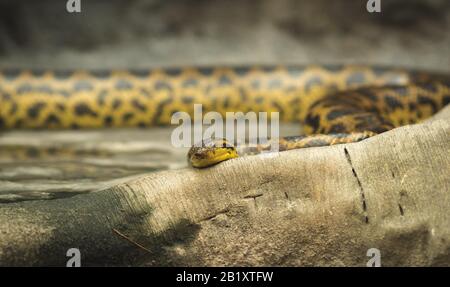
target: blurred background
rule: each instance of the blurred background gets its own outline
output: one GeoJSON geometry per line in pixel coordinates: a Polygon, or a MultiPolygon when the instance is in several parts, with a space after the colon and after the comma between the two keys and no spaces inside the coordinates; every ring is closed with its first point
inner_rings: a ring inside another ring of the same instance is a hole
{"type": "MultiPolygon", "coordinates": [[[[196,65],[303,64],[334,64],[347,63],[370,64],[444,71],[450,72],[450,0],[382,0],[382,13],[367,13],[365,0],[165,0],[81,0],[81,13],[67,13],[65,0],[0,0],[0,68],[67,69],[85,68],[90,69],[170,67],[196,65]]],[[[176,149],[169,144],[173,127],[147,129],[66,131],[0,131],[0,204],[26,200],[61,198],[104,188],[132,177],[155,171],[187,167],[186,149],[176,149]]],[[[280,126],[280,135],[295,135],[300,133],[298,124],[280,126]]]]}
{"type": "Polygon", "coordinates": [[[249,0],[81,0],[82,12],[69,14],[66,10],[66,0],[0,0],[0,67],[61,68],[132,68],[140,67],[232,64],[237,65],[260,63],[265,64],[343,63],[366,63],[410,67],[446,71],[450,70],[450,0],[382,0],[382,13],[367,13],[365,0],[343,0],[339,1],[321,0],[249,0]]]}

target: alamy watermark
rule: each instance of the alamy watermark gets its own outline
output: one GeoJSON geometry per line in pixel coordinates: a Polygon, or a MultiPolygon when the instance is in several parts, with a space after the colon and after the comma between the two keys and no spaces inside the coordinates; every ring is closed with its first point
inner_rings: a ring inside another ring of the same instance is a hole
{"type": "Polygon", "coordinates": [[[68,0],[66,3],[66,8],[67,12],[72,13],[80,13],[81,11],[81,0],[68,0]]]}
{"type": "Polygon", "coordinates": [[[375,248],[370,248],[369,250],[368,248],[366,255],[371,258],[367,261],[366,266],[369,267],[381,267],[381,253],[379,249],[375,248]]]}
{"type": "MultiPolygon", "coordinates": [[[[81,13],[81,0],[67,0],[66,4],[66,8],[67,12],[72,13],[81,13]]],[[[367,11],[370,13],[375,13],[373,12],[381,13],[381,0],[368,0],[366,6],[367,11]]]]}
{"type": "Polygon", "coordinates": [[[66,263],[66,267],[81,267],[81,253],[79,249],[77,248],[71,248],[67,250],[66,255],[67,257],[71,257],[70,258],[66,263]]]}
{"type": "MultiPolygon", "coordinates": [[[[66,8],[67,12],[72,13],[81,13],[81,0],[67,0],[66,4],[66,8]]],[[[381,0],[368,0],[366,6],[367,11],[370,13],[381,13],[381,0]]]]}
{"type": "Polygon", "coordinates": [[[368,0],[366,6],[367,11],[370,13],[375,13],[373,12],[380,13],[381,13],[381,0],[368,0]]]}
{"type": "MultiPolygon", "coordinates": [[[[267,112],[258,112],[260,113],[250,112],[245,113],[239,112],[227,112],[224,120],[222,114],[215,112],[209,112],[203,115],[203,106],[200,104],[194,104],[194,116],[193,120],[187,112],[177,112],[172,115],[171,124],[179,126],[174,129],[171,136],[171,142],[174,147],[190,147],[193,145],[197,146],[201,145],[204,139],[223,138],[232,144],[236,143],[238,145],[248,142],[248,145],[254,145],[266,143],[272,138],[279,138],[279,112],[274,112],[270,113],[270,124],[269,121],[269,116],[267,112]],[[205,130],[203,126],[208,126],[205,130]],[[248,141],[246,140],[248,134],[248,141]]],[[[270,146],[270,151],[279,151],[278,141],[274,141],[270,146]]]]}

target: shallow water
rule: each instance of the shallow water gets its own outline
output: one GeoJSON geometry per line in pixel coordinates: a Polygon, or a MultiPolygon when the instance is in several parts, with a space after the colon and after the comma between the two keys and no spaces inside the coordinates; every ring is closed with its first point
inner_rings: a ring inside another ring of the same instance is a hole
{"type": "Polygon", "coordinates": [[[5,132],[0,135],[0,202],[13,202],[27,200],[60,198],[101,189],[123,181],[130,177],[160,170],[181,168],[187,166],[185,158],[187,148],[175,148],[170,145],[170,128],[156,128],[148,129],[65,131],[17,131],[5,132]]]}
{"type": "MultiPolygon", "coordinates": [[[[100,190],[127,180],[131,178],[149,173],[163,170],[184,168],[188,166],[186,159],[188,148],[176,148],[171,145],[171,133],[174,127],[162,127],[146,129],[118,129],[67,131],[8,131],[0,133],[0,203],[9,203],[28,200],[37,200],[63,198],[83,193],[100,190]]],[[[299,132],[298,125],[281,125],[280,135],[292,135],[299,132]]]]}

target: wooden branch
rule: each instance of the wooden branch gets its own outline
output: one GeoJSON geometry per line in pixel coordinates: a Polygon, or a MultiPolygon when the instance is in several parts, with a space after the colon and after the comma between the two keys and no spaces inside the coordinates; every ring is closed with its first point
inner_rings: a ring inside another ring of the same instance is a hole
{"type": "Polygon", "coordinates": [[[6,204],[0,204],[0,265],[66,265],[68,248],[80,248],[82,265],[210,266],[233,265],[303,266],[309,265],[344,266],[364,266],[370,258],[365,254],[369,248],[377,248],[381,251],[381,265],[450,265],[450,120],[450,108],[437,119],[423,124],[399,128],[359,143],[320,148],[313,148],[235,159],[205,170],[186,169],[158,172],[122,183],[98,192],[78,195],[71,198],[6,204]]]}

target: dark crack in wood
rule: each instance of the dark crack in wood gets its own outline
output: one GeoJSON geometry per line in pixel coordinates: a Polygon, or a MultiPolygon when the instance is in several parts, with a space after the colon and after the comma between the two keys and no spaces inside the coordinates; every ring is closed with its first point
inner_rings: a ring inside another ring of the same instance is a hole
{"type": "Polygon", "coordinates": [[[366,199],[364,189],[360,180],[354,167],[352,162],[351,157],[346,147],[344,147],[344,151],[347,161],[349,164],[352,170],[353,176],[356,178],[358,186],[359,186],[360,190],[361,197],[362,201],[362,205],[366,223],[369,223],[369,219],[368,217],[367,210],[366,199]]]}

